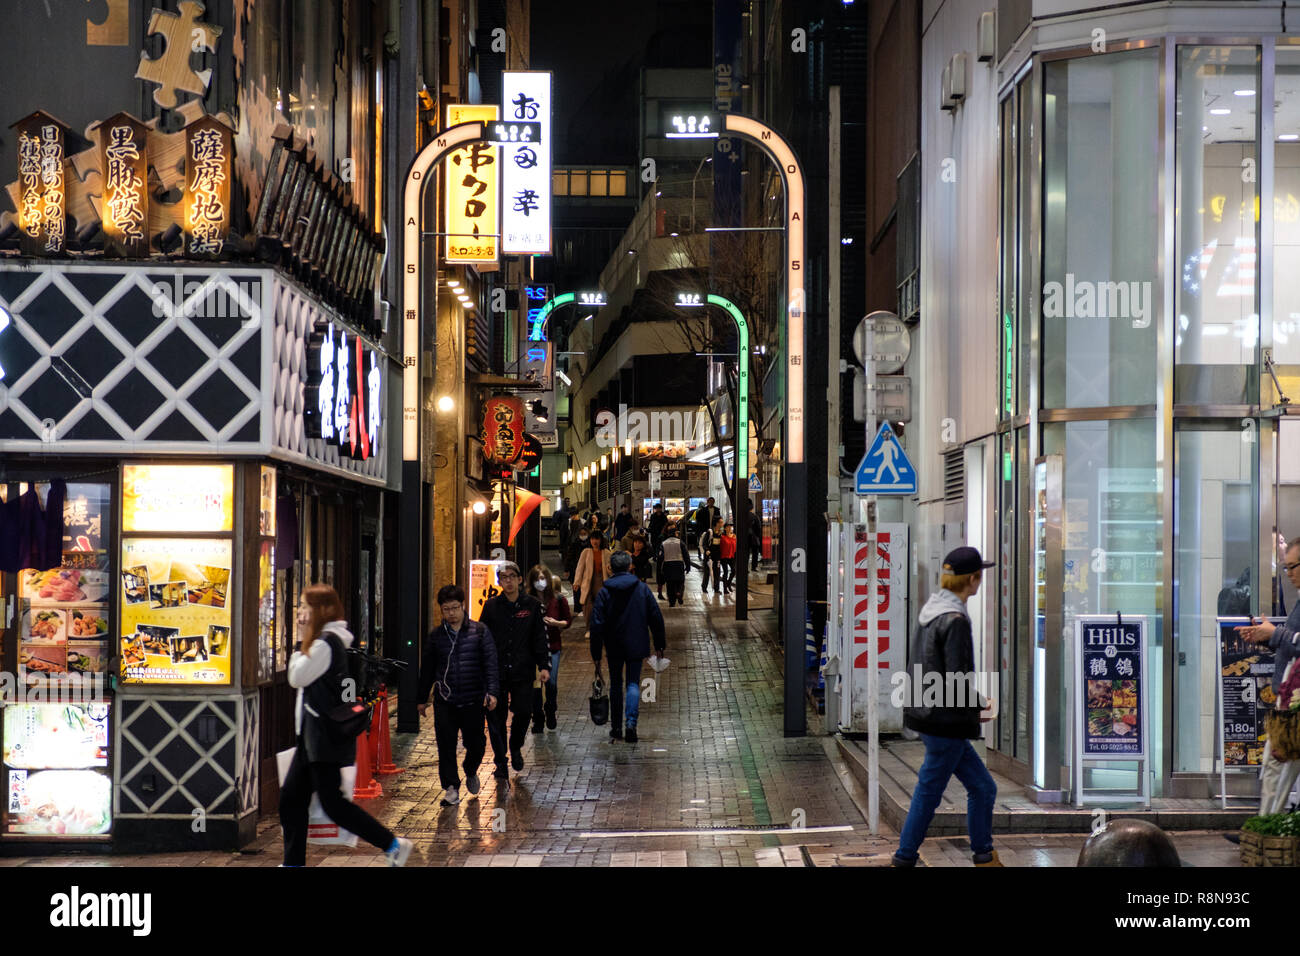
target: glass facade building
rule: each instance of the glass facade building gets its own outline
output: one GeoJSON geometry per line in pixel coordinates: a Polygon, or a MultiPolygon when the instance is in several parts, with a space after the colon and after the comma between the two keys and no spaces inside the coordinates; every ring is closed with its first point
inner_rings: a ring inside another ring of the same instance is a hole
{"type": "MultiPolygon", "coordinates": [[[[989,744],[1042,790],[1071,786],[1073,622],[1083,614],[1146,616],[1154,794],[1204,797],[1218,792],[1216,616],[1228,591],[1249,585],[1251,613],[1282,613],[1296,598],[1281,573],[1278,537],[1300,537],[1300,433],[1283,396],[1300,396],[1300,37],[1145,34],[1129,41],[1108,21],[1104,40],[1034,52],[1000,87],[998,101],[998,349],[994,536],[1004,578],[994,617],[1005,699],[989,744]],[[1060,509],[1053,513],[1035,492],[1035,465],[1058,461],[1060,509]]],[[[1090,777],[1088,786],[1133,786],[1135,765],[1119,763],[1090,777]]]]}

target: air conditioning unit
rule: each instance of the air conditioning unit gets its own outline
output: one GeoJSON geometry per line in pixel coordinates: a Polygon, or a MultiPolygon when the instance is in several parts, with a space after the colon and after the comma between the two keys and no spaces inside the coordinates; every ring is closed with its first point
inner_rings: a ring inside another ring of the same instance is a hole
{"type": "Polygon", "coordinates": [[[959,104],[965,97],[967,93],[967,67],[968,55],[964,52],[956,53],[950,62],[950,90],[951,98],[959,104]]]}
{"type": "Polygon", "coordinates": [[[978,22],[977,59],[981,62],[992,62],[996,52],[996,34],[995,11],[990,10],[981,14],[978,22]]]}
{"type": "Polygon", "coordinates": [[[951,60],[945,66],[943,70],[941,84],[941,109],[948,111],[954,110],[956,105],[952,95],[952,64],[951,60]]]}

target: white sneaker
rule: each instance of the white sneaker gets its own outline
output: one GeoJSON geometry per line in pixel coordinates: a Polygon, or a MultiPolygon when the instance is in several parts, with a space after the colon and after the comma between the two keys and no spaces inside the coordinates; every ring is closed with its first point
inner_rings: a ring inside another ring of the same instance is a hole
{"type": "Polygon", "coordinates": [[[460,799],[459,790],[457,787],[450,787],[445,790],[441,803],[444,806],[453,806],[459,803],[460,799]]]}
{"type": "Polygon", "coordinates": [[[389,849],[385,855],[389,866],[396,867],[401,867],[405,865],[413,849],[413,842],[405,838],[398,837],[395,842],[395,846],[389,849]]]}

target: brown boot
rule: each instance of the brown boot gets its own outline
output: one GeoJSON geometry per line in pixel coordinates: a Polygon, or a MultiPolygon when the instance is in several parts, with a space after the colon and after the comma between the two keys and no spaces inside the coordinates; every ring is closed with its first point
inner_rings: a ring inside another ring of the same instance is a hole
{"type": "Polygon", "coordinates": [[[996,849],[986,854],[977,854],[973,856],[973,861],[975,866],[1003,867],[1005,865],[1000,862],[996,849]]]}

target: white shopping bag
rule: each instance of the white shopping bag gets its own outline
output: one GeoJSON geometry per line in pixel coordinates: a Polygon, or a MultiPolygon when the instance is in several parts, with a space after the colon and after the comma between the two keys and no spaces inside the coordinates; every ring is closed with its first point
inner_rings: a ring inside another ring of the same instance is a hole
{"type": "Polygon", "coordinates": [[[661,673],[668,667],[671,662],[668,658],[656,655],[652,655],[648,660],[650,667],[657,673],[661,673]]]}
{"type": "MultiPolygon", "coordinates": [[[[313,793],[309,807],[308,830],[308,844],[356,847],[357,836],[334,823],[324,812],[317,795],[313,793]]],[[[344,799],[351,800],[354,792],[356,770],[355,765],[340,768],[341,788],[344,799]]],[[[294,756],[296,747],[277,753],[277,760],[279,783],[283,785],[294,756]]]]}

